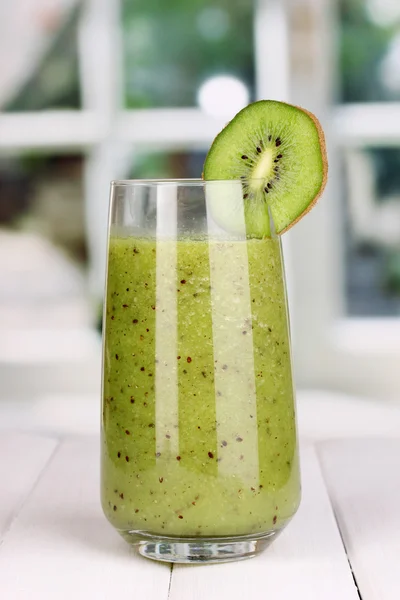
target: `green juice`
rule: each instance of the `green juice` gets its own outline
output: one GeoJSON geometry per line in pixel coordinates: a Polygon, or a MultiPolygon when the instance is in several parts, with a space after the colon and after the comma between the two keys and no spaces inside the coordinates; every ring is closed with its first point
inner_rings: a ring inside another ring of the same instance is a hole
{"type": "Polygon", "coordinates": [[[121,532],[141,531],[164,536],[229,536],[258,534],[283,527],[296,511],[300,497],[300,489],[288,326],[279,240],[213,241],[202,239],[158,240],[136,237],[110,237],[105,327],[102,433],[102,503],[107,519],[121,532]]]}

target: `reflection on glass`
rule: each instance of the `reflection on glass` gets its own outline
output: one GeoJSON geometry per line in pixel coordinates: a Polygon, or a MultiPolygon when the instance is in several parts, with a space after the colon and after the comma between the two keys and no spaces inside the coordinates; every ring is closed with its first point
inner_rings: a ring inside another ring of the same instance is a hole
{"type": "MultiPolygon", "coordinates": [[[[214,223],[212,203],[218,201],[218,188],[210,196],[206,182],[179,182],[113,185],[105,322],[102,467],[102,501],[105,514],[117,530],[131,543],[138,544],[142,553],[152,558],[181,561],[234,559],[256,554],[284,527],[296,511],[299,501],[299,480],[290,347],[280,239],[246,239],[245,235],[233,235],[214,223]]],[[[220,182],[217,186],[235,185],[241,191],[241,182],[220,182]]]]}

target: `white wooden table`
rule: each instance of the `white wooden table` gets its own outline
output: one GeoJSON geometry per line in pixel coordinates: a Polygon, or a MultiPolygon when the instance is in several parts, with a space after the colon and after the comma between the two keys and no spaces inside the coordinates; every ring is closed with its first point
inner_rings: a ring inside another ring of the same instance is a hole
{"type": "Polygon", "coordinates": [[[208,566],[173,566],[156,563],[137,556],[106,522],[99,505],[98,410],[96,398],[43,398],[39,401],[0,401],[0,599],[5,600],[95,600],[126,598],[152,600],[241,600],[254,597],[275,600],[371,600],[400,600],[400,407],[314,392],[299,395],[303,492],[301,508],[291,524],[263,555],[245,562],[208,566]]]}

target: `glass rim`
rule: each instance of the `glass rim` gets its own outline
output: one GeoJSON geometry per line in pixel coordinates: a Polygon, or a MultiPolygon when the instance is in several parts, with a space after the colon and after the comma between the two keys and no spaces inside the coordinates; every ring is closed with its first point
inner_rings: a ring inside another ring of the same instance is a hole
{"type": "MultiPolygon", "coordinates": [[[[138,185],[139,186],[156,186],[161,184],[165,185],[194,186],[201,186],[206,184],[215,183],[221,184],[244,183],[242,179],[238,178],[232,179],[215,179],[205,180],[201,178],[158,178],[152,179],[137,179],[115,180],[111,180],[110,187],[126,186],[126,187],[138,185]]],[[[254,178],[250,180],[264,182],[265,178],[254,178]]]]}

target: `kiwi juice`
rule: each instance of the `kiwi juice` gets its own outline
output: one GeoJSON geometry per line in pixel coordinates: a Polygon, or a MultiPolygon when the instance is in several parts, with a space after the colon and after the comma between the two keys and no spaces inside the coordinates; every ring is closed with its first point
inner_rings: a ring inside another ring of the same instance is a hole
{"type": "Polygon", "coordinates": [[[121,533],[138,531],[167,536],[226,536],[257,534],[281,528],[295,512],[299,502],[299,478],[289,338],[279,239],[251,239],[243,241],[220,241],[185,239],[175,241],[114,237],[110,239],[105,334],[102,463],[102,502],[106,516],[121,533]]]}

